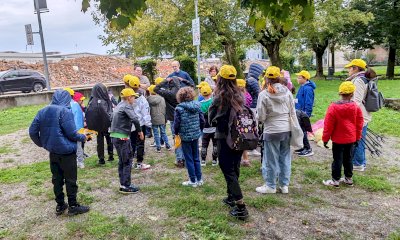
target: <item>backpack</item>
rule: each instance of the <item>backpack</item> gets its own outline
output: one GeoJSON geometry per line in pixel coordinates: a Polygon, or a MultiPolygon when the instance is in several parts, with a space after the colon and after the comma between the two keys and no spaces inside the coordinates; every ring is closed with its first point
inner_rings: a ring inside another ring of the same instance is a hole
{"type": "Polygon", "coordinates": [[[253,113],[249,107],[243,105],[242,111],[238,112],[231,110],[230,115],[228,127],[228,135],[226,140],[228,145],[231,149],[239,151],[244,150],[251,150],[256,149],[258,144],[259,138],[257,124],[253,113]]]}
{"type": "Polygon", "coordinates": [[[362,77],[362,79],[367,86],[367,91],[366,96],[363,102],[365,109],[369,112],[376,112],[380,110],[384,105],[384,98],[381,92],[378,91],[378,88],[376,83],[374,80],[370,80],[364,77],[362,77]]]}
{"type": "Polygon", "coordinates": [[[107,112],[108,107],[108,103],[105,100],[94,97],[95,98],[92,98],[87,107],[85,115],[87,126],[88,129],[96,131],[100,133],[103,132],[107,132],[109,127],[111,126],[111,118],[110,113],[107,112]]]}

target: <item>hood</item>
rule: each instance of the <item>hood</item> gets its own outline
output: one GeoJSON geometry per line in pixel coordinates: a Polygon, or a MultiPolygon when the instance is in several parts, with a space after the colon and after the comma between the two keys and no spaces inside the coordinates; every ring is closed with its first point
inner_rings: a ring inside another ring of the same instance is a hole
{"type": "Polygon", "coordinates": [[[200,111],[200,103],[197,101],[192,101],[188,102],[184,102],[179,104],[179,106],[186,110],[187,110],[194,113],[200,111]]]}
{"type": "Polygon", "coordinates": [[[312,81],[311,80],[307,81],[304,85],[305,86],[309,86],[313,88],[314,90],[316,88],[316,84],[312,81]]]}
{"type": "Polygon", "coordinates": [[[105,85],[101,83],[97,83],[93,88],[91,93],[91,97],[94,97],[105,100],[109,100],[109,97],[107,89],[105,85]]]}
{"type": "Polygon", "coordinates": [[[285,103],[288,101],[288,97],[287,96],[289,92],[288,88],[285,86],[279,83],[276,83],[272,85],[276,90],[277,92],[274,94],[272,94],[267,91],[267,94],[270,99],[278,103],[285,103]]]}
{"type": "Polygon", "coordinates": [[[252,63],[254,64],[251,64],[249,68],[248,77],[252,77],[258,80],[258,78],[262,73],[265,68],[261,65],[256,63],[252,63]]]}
{"type": "Polygon", "coordinates": [[[70,108],[70,104],[72,99],[70,94],[65,90],[63,90],[59,89],[54,92],[54,95],[53,95],[51,104],[53,105],[57,105],[70,108]]]}
{"type": "Polygon", "coordinates": [[[150,95],[147,99],[147,100],[149,104],[149,105],[154,106],[160,104],[162,100],[162,97],[158,95],[150,95]]]}

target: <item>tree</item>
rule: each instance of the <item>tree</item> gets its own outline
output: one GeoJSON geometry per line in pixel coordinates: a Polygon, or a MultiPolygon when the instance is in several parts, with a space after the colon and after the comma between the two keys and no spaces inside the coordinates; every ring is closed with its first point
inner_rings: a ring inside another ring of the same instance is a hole
{"type": "Polygon", "coordinates": [[[369,23],[368,26],[361,28],[355,25],[348,28],[345,33],[346,38],[349,45],[356,49],[362,49],[373,48],[374,45],[384,44],[388,47],[389,51],[388,61],[386,74],[388,78],[394,78],[394,68],[396,60],[396,50],[400,48],[400,26],[400,0],[354,0],[351,4],[351,8],[367,13],[374,13],[374,20],[369,23]]]}
{"type": "MultiPolygon", "coordinates": [[[[176,56],[184,54],[191,56],[195,55],[195,49],[192,45],[191,20],[194,18],[194,3],[190,0],[167,0],[163,1],[151,0],[146,1],[147,8],[140,17],[135,22],[124,29],[114,28],[109,21],[105,26],[105,31],[106,35],[101,38],[104,44],[114,43],[117,47],[116,51],[123,52],[132,52],[134,56],[140,56],[151,55],[157,57],[165,52],[176,56]]],[[[207,54],[224,52],[226,61],[237,68],[239,77],[242,75],[238,54],[238,47],[254,42],[246,25],[248,15],[244,9],[240,9],[235,0],[200,0],[198,12],[201,23],[201,52],[207,54]]],[[[99,23],[100,16],[97,16],[96,21],[99,23]]]]}

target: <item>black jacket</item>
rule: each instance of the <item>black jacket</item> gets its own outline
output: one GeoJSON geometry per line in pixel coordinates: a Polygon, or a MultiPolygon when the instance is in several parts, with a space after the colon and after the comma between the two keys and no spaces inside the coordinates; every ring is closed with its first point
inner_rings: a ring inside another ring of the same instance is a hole
{"type": "Polygon", "coordinates": [[[131,132],[132,124],[136,125],[135,126],[136,131],[141,132],[141,127],[139,122],[134,111],[134,109],[132,105],[125,101],[121,101],[114,110],[114,112],[112,118],[111,127],[110,132],[121,133],[129,135],[131,132]]]}
{"type": "Polygon", "coordinates": [[[220,98],[216,97],[217,98],[214,98],[213,102],[209,108],[208,115],[208,122],[212,127],[216,127],[215,139],[224,139],[227,137],[229,129],[229,118],[231,110],[231,106],[221,105],[221,101],[220,98]]]}
{"type": "Polygon", "coordinates": [[[112,108],[112,103],[109,97],[107,89],[105,85],[101,83],[99,83],[94,86],[92,90],[90,99],[87,107],[85,116],[87,124],[88,129],[94,130],[100,132],[107,132],[111,124],[112,108]]]}
{"type": "Polygon", "coordinates": [[[260,92],[259,81],[258,83],[258,78],[262,73],[264,69],[264,67],[259,64],[255,63],[254,63],[250,65],[248,74],[246,80],[246,89],[252,97],[252,103],[249,108],[256,108],[257,104],[258,96],[260,92]]]}

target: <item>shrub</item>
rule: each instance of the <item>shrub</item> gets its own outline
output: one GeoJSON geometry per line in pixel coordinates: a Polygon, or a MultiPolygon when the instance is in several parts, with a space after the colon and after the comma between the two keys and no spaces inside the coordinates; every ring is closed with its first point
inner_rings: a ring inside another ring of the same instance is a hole
{"type": "Polygon", "coordinates": [[[153,59],[148,59],[144,60],[141,60],[136,62],[136,65],[139,65],[143,70],[143,74],[149,77],[150,82],[153,83],[154,83],[154,77],[155,77],[157,73],[156,64],[157,64],[155,60],[153,59]]]}
{"type": "Polygon", "coordinates": [[[308,70],[314,70],[312,69],[316,67],[313,64],[313,52],[311,51],[305,51],[299,54],[299,63],[302,68],[308,70]]]}
{"type": "Polygon", "coordinates": [[[196,70],[196,60],[186,55],[182,55],[175,58],[180,64],[180,69],[187,72],[194,81],[196,81],[197,77],[196,70]]]}

